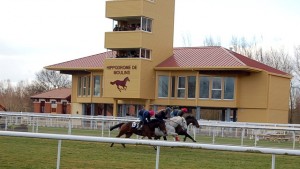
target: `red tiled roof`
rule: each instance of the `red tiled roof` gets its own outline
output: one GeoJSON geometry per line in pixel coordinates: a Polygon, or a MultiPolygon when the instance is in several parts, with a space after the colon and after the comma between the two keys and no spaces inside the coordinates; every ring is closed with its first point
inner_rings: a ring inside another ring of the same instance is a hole
{"type": "MultiPolygon", "coordinates": [[[[164,61],[155,68],[162,68],[166,69],[171,68],[179,68],[206,69],[206,68],[219,70],[222,69],[244,69],[251,70],[255,71],[264,70],[268,72],[277,74],[282,75],[289,75],[282,71],[278,70],[254,60],[222,47],[218,46],[212,46],[210,47],[190,47],[174,48],[174,54],[164,61]]],[[[102,69],[105,58],[110,56],[112,53],[111,51],[69,61],[44,67],[47,69],[60,70],[67,70],[98,69],[102,69]]]]}
{"type": "Polygon", "coordinates": [[[108,55],[112,53],[113,52],[107,52],[103,53],[100,53],[98,54],[85,57],[60,63],[44,67],[47,69],[58,69],[62,70],[75,68],[78,69],[85,69],[98,68],[102,68],[103,66],[104,61],[107,56],[108,55]]]}
{"type": "Polygon", "coordinates": [[[71,89],[69,88],[59,88],[61,89],[56,89],[42,93],[32,96],[30,97],[33,99],[37,98],[37,99],[41,98],[54,99],[66,99],[71,96],[71,89]]]}
{"type": "Polygon", "coordinates": [[[282,75],[289,75],[282,71],[278,70],[242,55],[239,54],[225,48],[217,46],[213,46],[211,47],[194,47],[174,48],[174,55],[173,55],[158,65],[157,64],[157,68],[196,68],[194,69],[201,68],[218,68],[218,69],[222,68],[226,69],[227,68],[240,68],[259,69],[267,71],[271,73],[274,73],[282,75]]]}

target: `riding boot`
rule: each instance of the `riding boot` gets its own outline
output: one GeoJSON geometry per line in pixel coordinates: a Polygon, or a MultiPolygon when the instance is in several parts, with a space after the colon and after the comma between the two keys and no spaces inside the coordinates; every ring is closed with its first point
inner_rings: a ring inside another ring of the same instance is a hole
{"type": "Polygon", "coordinates": [[[143,125],[141,124],[138,128],[137,130],[142,130],[143,125]]]}

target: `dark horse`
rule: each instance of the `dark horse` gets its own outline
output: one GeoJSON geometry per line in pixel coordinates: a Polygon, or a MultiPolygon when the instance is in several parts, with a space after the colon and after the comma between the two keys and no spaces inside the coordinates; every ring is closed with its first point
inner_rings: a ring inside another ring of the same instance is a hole
{"type": "Polygon", "coordinates": [[[109,83],[112,85],[116,84],[117,87],[120,92],[121,92],[121,90],[126,90],[127,88],[126,84],[128,80],[129,81],[130,81],[128,77],[124,78],[124,80],[117,80],[109,83]],[[122,89],[120,87],[118,86],[122,86],[122,89]]]}
{"type": "MultiPolygon", "coordinates": [[[[187,132],[187,131],[182,128],[182,126],[178,125],[175,129],[176,133],[179,135],[183,135],[185,136],[184,139],[185,142],[187,137],[191,139],[194,143],[195,142],[197,141],[193,139],[187,132]]],[[[198,129],[200,126],[199,124],[195,117],[191,116],[186,116],[185,119],[186,119],[187,125],[191,124],[197,127],[198,129]]],[[[158,139],[161,137],[159,136],[154,137],[157,139],[158,139]]],[[[163,140],[167,140],[166,136],[162,137],[165,139],[163,140]]]]}
{"type": "MultiPolygon", "coordinates": [[[[174,129],[177,131],[175,132],[179,134],[177,135],[184,135],[185,137],[184,136],[184,140],[185,142],[187,137],[191,139],[193,142],[197,142],[187,133],[188,132],[181,127],[182,126],[178,126],[174,129]]],[[[200,126],[199,124],[195,117],[191,116],[186,116],[185,119],[186,119],[187,125],[191,124],[197,127],[198,129],[200,126]]]]}
{"type": "MultiPolygon", "coordinates": [[[[125,138],[130,138],[133,134],[149,137],[147,138],[152,139],[155,128],[158,128],[166,134],[167,133],[165,123],[163,120],[153,119],[151,121],[146,124],[144,124],[141,130],[138,130],[137,128],[138,124],[134,122],[120,123],[116,125],[111,127],[110,130],[111,131],[117,128],[120,128],[119,134],[115,137],[120,137],[125,134],[125,138]]],[[[112,142],[111,147],[115,144],[113,143],[112,142]]],[[[125,144],[122,144],[124,148],[125,148],[125,144]]]]}

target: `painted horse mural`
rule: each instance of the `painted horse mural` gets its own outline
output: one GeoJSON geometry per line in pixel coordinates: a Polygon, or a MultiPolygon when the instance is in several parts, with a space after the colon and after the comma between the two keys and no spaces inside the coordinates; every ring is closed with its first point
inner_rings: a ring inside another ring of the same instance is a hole
{"type": "Polygon", "coordinates": [[[126,86],[127,81],[130,81],[128,77],[125,77],[124,80],[117,80],[109,83],[112,85],[116,85],[119,91],[121,92],[121,90],[126,90],[127,88],[127,84],[126,86]],[[120,88],[121,85],[122,88],[120,88]]]}

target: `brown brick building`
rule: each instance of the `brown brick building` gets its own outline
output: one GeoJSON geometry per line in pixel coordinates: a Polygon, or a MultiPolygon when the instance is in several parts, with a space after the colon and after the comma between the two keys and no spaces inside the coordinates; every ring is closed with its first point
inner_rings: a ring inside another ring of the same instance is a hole
{"type": "Polygon", "coordinates": [[[30,97],[35,101],[33,102],[34,106],[34,112],[39,113],[51,113],[66,114],[70,114],[71,112],[71,104],[70,106],[71,98],[71,89],[67,88],[62,88],[60,89],[56,89],[46,92],[32,96],[30,97]]]}

